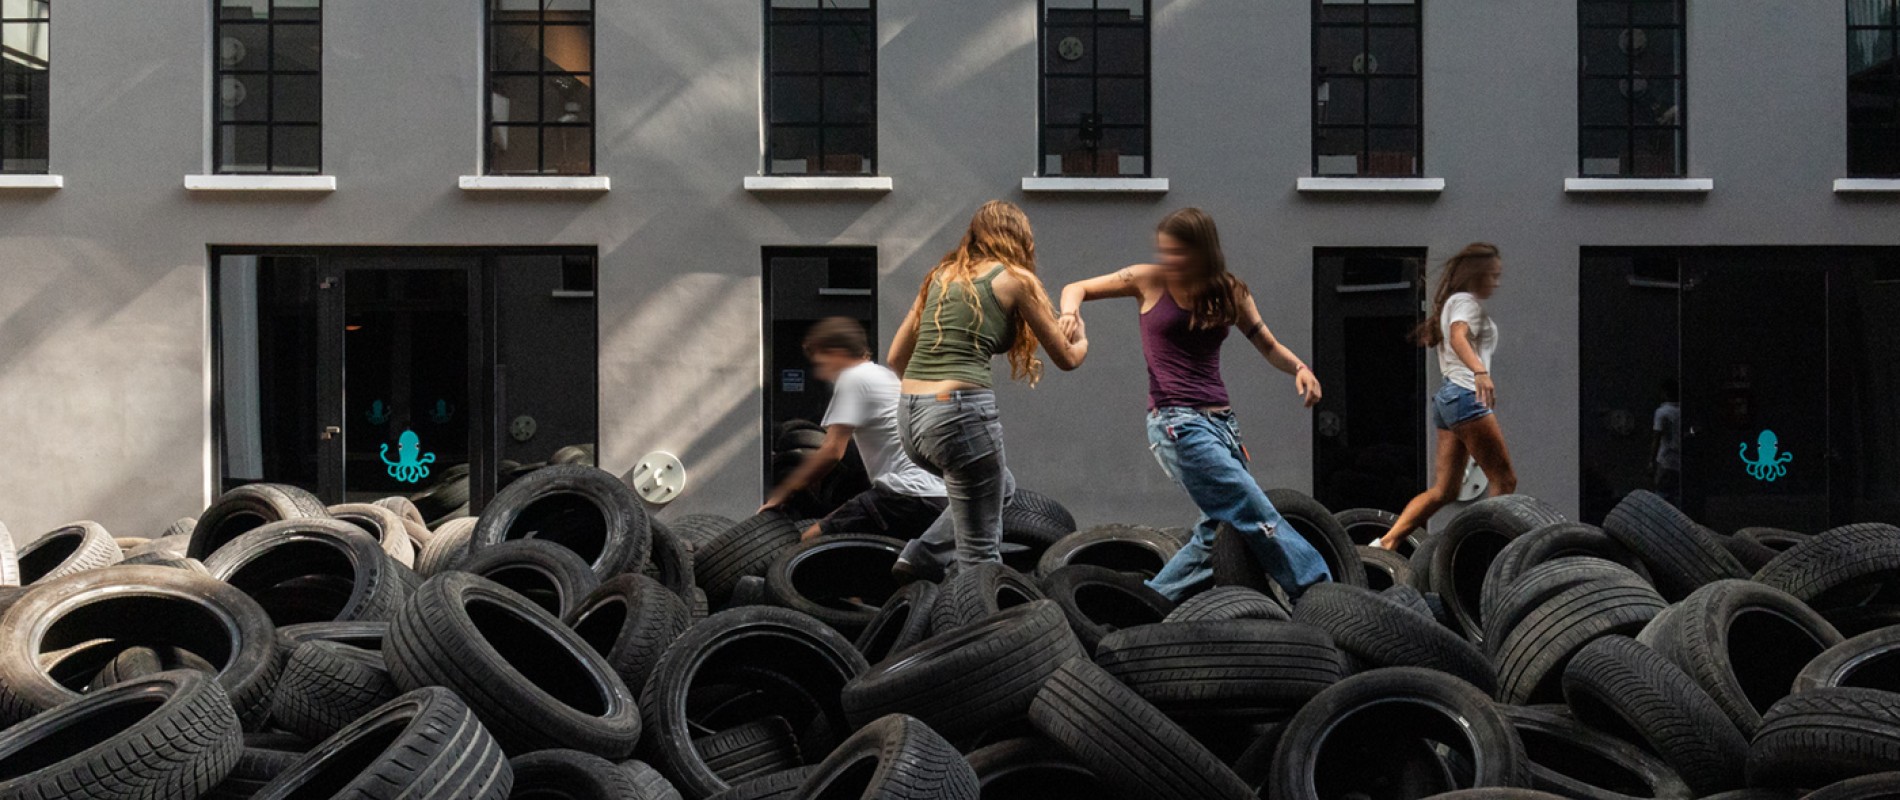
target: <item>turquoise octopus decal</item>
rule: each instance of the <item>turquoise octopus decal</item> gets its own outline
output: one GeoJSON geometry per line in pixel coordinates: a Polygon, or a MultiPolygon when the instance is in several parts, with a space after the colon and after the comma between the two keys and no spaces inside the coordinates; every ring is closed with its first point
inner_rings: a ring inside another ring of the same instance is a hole
{"type": "Polygon", "coordinates": [[[435,453],[424,453],[419,456],[419,437],[411,430],[405,430],[399,437],[399,459],[392,461],[387,457],[388,443],[381,444],[380,456],[388,466],[387,471],[391,477],[401,482],[414,483],[429,475],[429,465],[435,461],[435,453]]]}
{"type": "Polygon", "coordinates": [[[389,407],[385,405],[382,400],[374,400],[366,414],[366,418],[371,424],[380,425],[385,423],[389,420],[391,415],[389,407]]]}
{"type": "Polygon", "coordinates": [[[1776,434],[1771,430],[1763,430],[1759,436],[1757,442],[1757,457],[1752,460],[1748,457],[1749,444],[1745,442],[1740,444],[1739,455],[1751,477],[1761,481],[1772,482],[1786,475],[1787,469],[1785,465],[1792,461],[1793,455],[1787,452],[1780,452],[1776,434]]]}
{"type": "Polygon", "coordinates": [[[439,399],[430,412],[430,419],[437,424],[447,424],[453,417],[456,409],[454,405],[448,404],[445,400],[439,399]]]}

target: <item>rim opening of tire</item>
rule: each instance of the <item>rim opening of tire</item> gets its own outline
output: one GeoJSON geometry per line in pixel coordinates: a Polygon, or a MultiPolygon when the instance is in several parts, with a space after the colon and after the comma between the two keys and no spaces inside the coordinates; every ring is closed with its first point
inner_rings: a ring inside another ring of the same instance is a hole
{"type": "Polygon", "coordinates": [[[1635,726],[1594,695],[1580,692],[1566,695],[1566,703],[1578,720],[1617,739],[1649,748],[1648,740],[1635,726]]]}
{"type": "Polygon", "coordinates": [[[1152,544],[1135,540],[1114,539],[1096,542],[1079,547],[1070,553],[1065,565],[1088,565],[1099,566],[1123,572],[1133,572],[1149,576],[1157,575],[1167,560],[1152,544]]]}
{"type": "Polygon", "coordinates": [[[77,755],[100,743],[102,738],[132,729],[137,723],[153,714],[169,700],[172,695],[152,690],[145,690],[111,702],[93,703],[91,707],[65,714],[59,726],[43,735],[24,742],[0,755],[0,776],[18,777],[40,770],[77,755]]]}
{"type": "Polygon", "coordinates": [[[880,607],[901,588],[890,572],[900,552],[898,547],[875,542],[850,541],[829,543],[811,548],[795,556],[787,565],[791,584],[801,596],[817,604],[842,610],[862,611],[861,606],[880,607]]]}
{"type": "Polygon", "coordinates": [[[332,514],[336,520],[347,523],[360,530],[379,542],[383,541],[391,532],[385,530],[381,519],[367,513],[345,512],[332,514]]]}
{"type": "Polygon", "coordinates": [[[357,576],[357,565],[336,543],[312,538],[294,538],[258,551],[229,570],[225,582],[249,595],[259,603],[277,626],[335,620],[345,612],[353,595],[357,576]]]}
{"type": "Polygon", "coordinates": [[[617,594],[602,598],[579,614],[571,629],[600,655],[607,655],[612,649],[630,616],[630,608],[625,598],[617,594]]]}
{"type": "Polygon", "coordinates": [[[204,558],[208,556],[219,548],[240,536],[273,521],[262,514],[248,510],[232,510],[218,519],[205,538],[207,545],[204,551],[204,558]]]}
{"type": "Polygon", "coordinates": [[[67,659],[98,658],[100,667],[127,648],[142,646],[156,649],[174,647],[194,654],[221,671],[229,666],[234,654],[235,638],[226,619],[200,603],[167,594],[136,592],[102,597],[70,609],[48,624],[34,648],[34,655],[42,659],[48,654],[77,647],[54,662],[42,666],[52,676],[67,670],[67,659]],[[94,646],[77,648],[84,643],[94,646]]]}
{"type": "Polygon", "coordinates": [[[1362,559],[1367,580],[1367,588],[1376,592],[1382,592],[1393,587],[1395,583],[1391,570],[1370,559],[1362,559]]]}
{"type": "Polygon", "coordinates": [[[1900,641],[1878,649],[1874,650],[1842,667],[1838,680],[1838,686],[1876,689],[1900,693],[1900,641]]]}
{"type": "Polygon", "coordinates": [[[1600,789],[1612,794],[1637,798],[1654,797],[1654,789],[1644,778],[1624,765],[1557,732],[1533,725],[1517,724],[1516,729],[1525,746],[1528,758],[1535,764],[1579,783],[1600,789]]]}
{"type": "Polygon", "coordinates": [[[1040,598],[1019,587],[1000,583],[995,592],[996,607],[999,612],[1033,603],[1040,598]]]}
{"type": "Polygon", "coordinates": [[[527,684],[539,688],[557,701],[590,716],[601,716],[609,711],[608,698],[603,695],[597,676],[558,638],[514,609],[486,598],[472,597],[465,601],[465,612],[485,642],[526,679],[527,684]]]}
{"type": "Polygon", "coordinates": [[[56,569],[79,550],[84,541],[85,529],[77,527],[65,527],[45,535],[30,552],[21,553],[18,558],[21,585],[27,585],[39,580],[56,569]]]}
{"type": "Polygon", "coordinates": [[[800,797],[810,800],[856,800],[864,795],[874,777],[880,764],[878,754],[873,752],[861,756],[850,764],[839,770],[814,793],[800,793],[800,797]]]}
{"type": "Polygon", "coordinates": [[[1733,671],[1751,705],[1759,712],[1765,712],[1769,706],[1789,693],[1789,688],[1805,666],[1827,647],[1800,625],[1779,612],[1763,608],[1747,608],[1739,612],[1729,623],[1727,649],[1733,671]]]}
{"type": "Polygon", "coordinates": [[[1318,797],[1331,798],[1359,794],[1372,797],[1407,796],[1397,791],[1401,784],[1423,796],[1472,787],[1476,776],[1484,774],[1485,757],[1472,736],[1470,724],[1460,713],[1434,702],[1417,698],[1395,697],[1369,701],[1341,715],[1317,737],[1312,768],[1313,787],[1318,797]]]}
{"type": "Polygon", "coordinates": [[[606,549],[609,535],[607,515],[595,501],[586,495],[572,492],[555,492],[540,497],[526,504],[515,516],[504,533],[503,539],[537,539],[557,543],[578,553],[591,565],[598,563],[606,549]]]}
{"type": "Polygon", "coordinates": [[[800,737],[800,749],[805,752],[828,752],[852,732],[845,719],[840,699],[844,685],[852,678],[850,666],[837,660],[801,632],[769,628],[727,631],[726,636],[704,648],[692,666],[684,697],[686,722],[708,730],[724,730],[773,715],[783,718],[800,737]],[[831,723],[813,725],[822,715],[831,723]]]}
{"type": "Polygon", "coordinates": [[[1113,795],[1097,776],[1082,767],[1058,762],[1009,767],[983,776],[982,788],[985,795],[1007,798],[1037,798],[1041,800],[1094,800],[1113,795]]]}
{"type": "Polygon", "coordinates": [[[1490,565],[1511,541],[1508,537],[1491,531],[1478,531],[1465,536],[1458,544],[1451,556],[1451,565],[1456,587],[1456,594],[1463,617],[1474,623],[1482,623],[1480,613],[1484,580],[1490,565]]]}
{"type": "Polygon", "coordinates": [[[890,655],[917,609],[909,600],[898,600],[894,606],[887,602],[882,609],[883,615],[872,624],[876,626],[869,631],[862,651],[868,662],[875,664],[880,662],[890,655]]]}
{"type": "Polygon", "coordinates": [[[1139,597],[1128,590],[1118,586],[1099,584],[1085,584],[1074,588],[1074,605],[1087,619],[1096,624],[1114,630],[1161,622],[1164,616],[1162,611],[1142,602],[1139,597]]]}
{"type": "Polygon", "coordinates": [[[404,708],[405,713],[385,719],[365,730],[360,731],[341,746],[329,751],[301,775],[295,787],[289,792],[281,795],[280,800],[329,800],[358,778],[391,747],[412,722],[412,711],[404,708]]]}
{"type": "Polygon", "coordinates": [[[562,614],[564,601],[561,584],[552,573],[536,565],[524,563],[508,563],[489,568],[478,574],[483,577],[516,592],[537,605],[558,616],[562,614]]]}

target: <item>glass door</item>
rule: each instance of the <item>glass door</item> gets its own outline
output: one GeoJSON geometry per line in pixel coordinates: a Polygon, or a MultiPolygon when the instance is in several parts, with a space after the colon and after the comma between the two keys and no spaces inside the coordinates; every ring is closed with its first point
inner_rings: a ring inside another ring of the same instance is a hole
{"type": "Polygon", "coordinates": [[[1425,352],[1408,338],[1422,317],[1424,249],[1323,249],[1315,251],[1314,300],[1314,369],[1326,388],[1314,418],[1314,496],[1331,509],[1372,508],[1397,512],[1425,486],[1427,452],[1424,409],[1419,398],[1429,396],[1425,380],[1425,352]]]}

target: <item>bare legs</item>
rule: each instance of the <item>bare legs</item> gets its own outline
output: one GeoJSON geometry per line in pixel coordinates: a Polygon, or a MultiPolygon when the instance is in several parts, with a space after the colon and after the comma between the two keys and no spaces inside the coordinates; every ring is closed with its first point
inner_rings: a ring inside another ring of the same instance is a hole
{"type": "Polygon", "coordinates": [[[1403,537],[1420,527],[1438,511],[1457,498],[1467,458],[1474,458],[1489,480],[1491,496],[1515,493],[1517,480],[1505,441],[1495,415],[1487,415],[1459,425],[1452,430],[1438,430],[1433,484],[1409,502],[1389,532],[1376,545],[1388,549],[1394,549],[1403,537]]]}

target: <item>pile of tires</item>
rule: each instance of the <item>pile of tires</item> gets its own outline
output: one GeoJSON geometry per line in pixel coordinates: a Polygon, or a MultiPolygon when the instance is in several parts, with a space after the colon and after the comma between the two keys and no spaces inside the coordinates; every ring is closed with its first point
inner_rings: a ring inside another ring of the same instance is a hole
{"type": "Polygon", "coordinates": [[[62,526],[14,551],[0,546],[0,583],[8,584],[0,619],[0,798],[572,798],[576,800],[830,800],[1198,800],[1380,798],[1866,798],[1900,796],[1900,528],[1857,524],[1809,535],[1755,528],[1725,536],[1695,524],[1652,494],[1633,493],[1598,527],[1572,523],[1529,497],[1474,503],[1403,559],[1359,549],[1352,521],[1295,492],[1274,491],[1289,530],[1313,543],[1339,578],[1287,601],[1226,527],[1215,536],[1213,581],[1176,604],[1144,584],[1187,541],[1183,533],[1131,526],[1076,527],[1059,503],[1034,494],[1012,523],[1036,559],[956,568],[941,582],[896,583],[890,573],[903,541],[854,533],[801,542],[797,523],[769,513],[738,521],[703,514],[656,521],[618,478],[580,462],[536,468],[515,478],[479,516],[429,520],[414,497],[328,508],[289,486],[244,486],[160,537],[121,541],[91,522],[62,526]]]}

